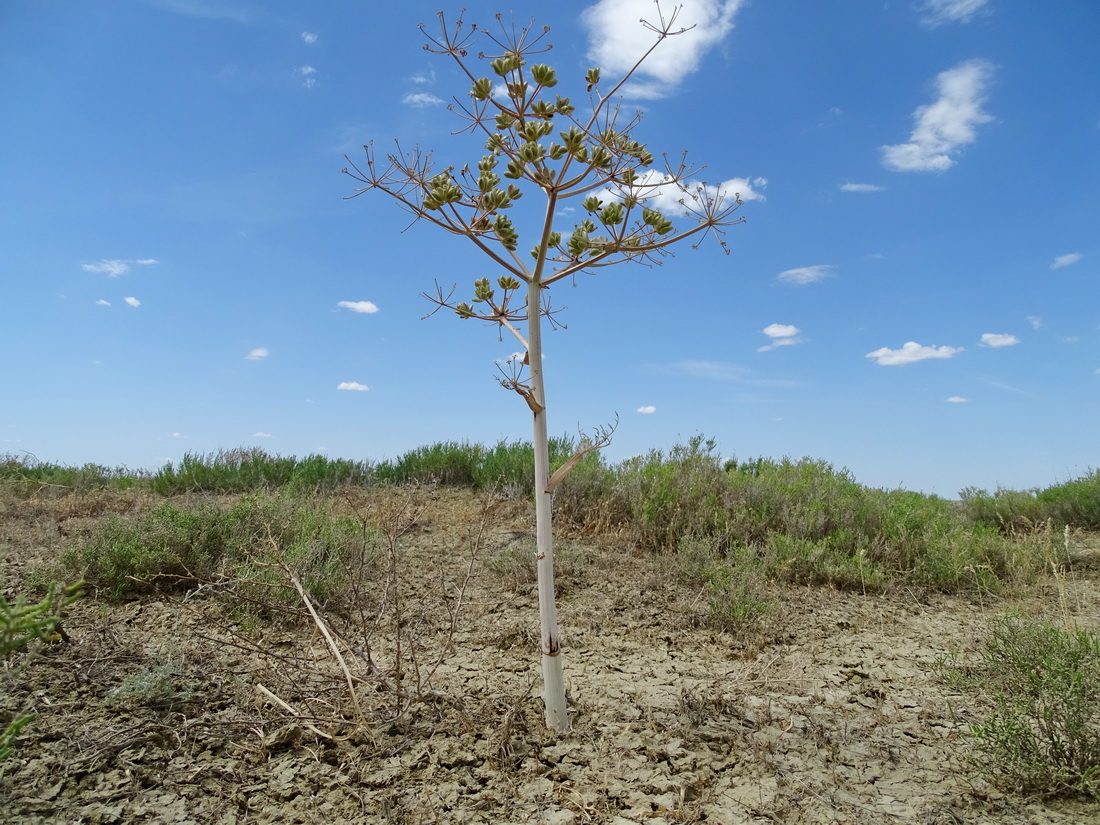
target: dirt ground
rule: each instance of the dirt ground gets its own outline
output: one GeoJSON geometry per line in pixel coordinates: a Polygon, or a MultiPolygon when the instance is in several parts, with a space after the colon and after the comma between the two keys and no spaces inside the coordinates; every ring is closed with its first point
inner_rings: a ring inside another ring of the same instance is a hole
{"type": "MultiPolygon", "coordinates": [[[[968,726],[983,713],[978,699],[939,677],[938,662],[971,659],[989,623],[1008,609],[1055,616],[1064,602],[1085,625],[1100,622],[1100,590],[1090,570],[1040,584],[1030,592],[996,599],[903,592],[869,594],[791,587],[775,590],[776,607],[757,627],[737,634],[707,628],[699,594],[670,575],[667,561],[630,553],[614,542],[570,540],[560,542],[560,618],[574,731],[562,738],[546,732],[542,720],[530,515],[522,503],[500,504],[483,530],[473,493],[437,490],[417,505],[424,508],[398,541],[397,579],[378,574],[369,627],[333,609],[327,621],[355,687],[355,699],[325,637],[303,611],[274,621],[250,619],[231,590],[218,584],[112,604],[91,595],[66,611],[65,639],[14,662],[0,678],[0,726],[18,711],[38,714],[0,770],[0,821],[17,823],[543,823],[551,825],[652,823],[924,823],[1025,823],[1071,825],[1100,821],[1100,807],[1082,802],[1030,800],[992,789],[974,767],[968,726]]],[[[0,586],[10,597],[31,569],[50,560],[95,520],[63,502],[37,507],[10,502],[0,513],[0,586]]]]}

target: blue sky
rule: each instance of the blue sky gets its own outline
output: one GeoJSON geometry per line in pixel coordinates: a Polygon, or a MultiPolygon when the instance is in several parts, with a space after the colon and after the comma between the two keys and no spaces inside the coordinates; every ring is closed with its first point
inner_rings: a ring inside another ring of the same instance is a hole
{"type": "MultiPolygon", "coordinates": [[[[706,179],[742,192],[745,223],[728,230],[729,256],[715,243],[680,251],[660,268],[627,265],[558,284],[552,293],[568,328],[546,335],[550,432],[567,434],[620,419],[610,461],[704,433],[728,456],[812,456],[847,468],[864,484],[954,495],[964,486],[1027,488],[1065,481],[1100,464],[1100,102],[1100,5],[1090,0],[1038,4],[992,0],[684,1],[683,20],[697,28],[667,43],[624,102],[646,113],[635,135],[656,155],[687,151],[706,179]]],[[[482,146],[462,135],[445,102],[469,89],[453,65],[422,50],[418,23],[434,24],[438,3],[282,2],[275,0],[8,0],[0,10],[3,152],[0,162],[0,277],[5,313],[0,329],[0,453],[30,453],[44,461],[152,468],[191,453],[253,444],[283,455],[381,459],[433,441],[528,438],[531,417],[521,399],[496,385],[494,363],[516,349],[491,328],[432,310],[419,293],[495,273],[464,240],[415,224],[379,192],[348,200],[355,183],[340,172],[368,140],[424,145],[444,163],[477,163],[482,146]]],[[[550,26],[560,92],[582,102],[586,68],[602,64],[607,78],[643,46],[650,0],[495,5],[467,0],[466,20],[488,25],[498,9],[550,26]]]]}

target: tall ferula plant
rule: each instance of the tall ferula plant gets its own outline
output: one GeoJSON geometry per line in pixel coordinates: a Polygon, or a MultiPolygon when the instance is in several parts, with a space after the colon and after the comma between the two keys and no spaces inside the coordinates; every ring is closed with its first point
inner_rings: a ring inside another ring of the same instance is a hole
{"type": "Polygon", "coordinates": [[[724,248],[723,227],[744,221],[733,216],[742,201],[706,184],[689,182],[693,172],[683,154],[678,163],[658,159],[634,135],[642,116],[622,117],[620,90],[663,40],[689,30],[676,27],[676,11],[666,17],[657,6],[658,24],[642,21],[655,40],[627,73],[604,92],[599,67],[586,71],[582,109],[559,93],[556,69],[531,59],[552,49],[543,41],[550,28],[506,26],[497,14],[499,34],[459,21],[451,27],[439,14],[439,35],[426,34],[425,50],[452,58],[471,83],[468,91],[448,108],[466,123],[463,129],[485,137],[484,153],[473,166],[437,166],[431,152],[417,148],[379,154],[372,143],[365,146],[365,162],[342,170],[360,184],[352,197],[375,189],[387,194],[416,218],[469,241],[492,262],[500,275],[475,279],[471,298],[457,302],[439,286],[425,298],[463,318],[490,322],[515,337],[524,352],[497,378],[503,387],[520,395],[533,416],[537,567],[546,725],[561,734],[569,729],[553,574],[552,491],[584,455],[609,443],[613,428],[599,428],[592,437],[582,439],[579,452],[551,474],[548,452],[547,403],[543,364],[542,322],[555,323],[548,287],[578,274],[629,262],[656,263],[677,243],[713,234],[724,248]],[[509,208],[527,194],[541,198],[544,216],[521,229],[509,217],[509,208]],[[562,207],[566,201],[579,201],[582,219],[562,228],[562,207]],[[657,204],[671,202],[686,226],[677,228],[657,204]],[[480,39],[492,45],[471,58],[471,46],[480,39]],[[520,254],[521,239],[532,245],[528,254],[520,254]]]}

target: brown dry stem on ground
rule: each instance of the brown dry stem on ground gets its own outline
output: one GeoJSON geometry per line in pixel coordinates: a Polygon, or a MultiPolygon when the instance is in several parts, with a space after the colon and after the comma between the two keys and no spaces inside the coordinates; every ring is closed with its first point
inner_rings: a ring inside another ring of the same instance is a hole
{"type": "MultiPolygon", "coordinates": [[[[221,583],[114,604],[91,597],[69,609],[64,623],[68,642],[42,647],[4,673],[0,685],[0,722],[30,709],[38,715],[0,771],[0,808],[9,822],[290,823],[722,823],[1043,823],[1065,825],[1100,821],[1100,808],[1083,802],[1023,800],[991,788],[972,764],[969,725],[983,713],[979,698],[942,677],[942,663],[971,658],[989,624],[1007,608],[1098,625],[1100,594],[1090,568],[1052,577],[1028,592],[1000,598],[932,595],[906,590],[865,595],[819,588],[775,588],[777,608],[743,631],[715,630],[702,620],[698,588],[679,582],[664,559],[634,553],[620,542],[573,538],[561,543],[561,615],[575,730],[561,739],[545,732],[538,697],[538,638],[531,517],[525,502],[487,500],[467,491],[429,490],[350,494],[340,506],[376,529],[375,567],[357,581],[359,604],[311,605],[258,618],[221,583]]],[[[144,507],[139,495],[79,503],[62,497],[7,502],[0,516],[0,587],[12,593],[108,511],[144,507]]]]}

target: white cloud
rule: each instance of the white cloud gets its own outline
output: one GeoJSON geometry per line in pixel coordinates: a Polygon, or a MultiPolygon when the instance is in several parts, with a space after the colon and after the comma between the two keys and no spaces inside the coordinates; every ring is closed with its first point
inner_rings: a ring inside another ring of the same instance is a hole
{"type": "Polygon", "coordinates": [[[268,348],[254,348],[245,356],[247,360],[260,360],[266,357],[270,354],[268,348]]]}
{"type": "Polygon", "coordinates": [[[1055,270],[1067,266],[1074,264],[1081,260],[1083,257],[1082,253],[1070,253],[1056,257],[1050,267],[1051,270],[1055,270]]]}
{"type": "Polygon", "coordinates": [[[637,408],[637,413],[642,414],[652,414],[656,412],[656,407],[653,405],[648,405],[637,408]]]}
{"type": "Polygon", "coordinates": [[[403,104],[416,108],[424,108],[430,106],[440,105],[444,103],[442,99],[430,93],[422,92],[420,93],[408,93],[402,99],[403,104]]]}
{"type": "Polygon", "coordinates": [[[272,436],[271,434],[265,432],[259,431],[255,433],[254,432],[253,437],[260,438],[271,438],[272,436]]]}
{"type": "Polygon", "coordinates": [[[979,13],[989,9],[989,0],[925,0],[921,7],[922,14],[921,22],[927,26],[933,28],[942,24],[953,22],[967,23],[979,13]]]}
{"type": "Polygon", "coordinates": [[[338,390],[356,391],[363,391],[361,392],[369,391],[369,386],[353,381],[351,382],[341,382],[337,387],[338,390]]]}
{"type": "Polygon", "coordinates": [[[84,272],[103,273],[113,278],[124,274],[130,270],[130,265],[133,264],[145,266],[159,263],[156,259],[122,260],[123,259],[103,259],[96,263],[81,265],[84,272]]]}
{"type": "Polygon", "coordinates": [[[111,306],[110,302],[103,299],[99,299],[94,303],[99,306],[111,306]]]}
{"type": "MultiPolygon", "coordinates": [[[[687,75],[697,70],[709,50],[718,45],[733,27],[733,19],[745,0],[696,0],[684,6],[675,22],[675,30],[695,26],[690,31],[669,38],[658,47],[642,66],[624,93],[632,98],[653,99],[669,95],[687,75]]],[[[582,12],[581,21],[588,33],[588,59],[605,71],[604,82],[611,84],[628,71],[655,41],[655,34],[639,22],[643,19],[658,26],[657,6],[650,0],[600,0],[582,12]]],[[[671,2],[662,6],[666,16],[675,6],[671,2]]]]}
{"type": "Polygon", "coordinates": [[[968,403],[969,399],[959,396],[951,396],[945,400],[949,403],[968,403]]]}
{"type": "Polygon", "coordinates": [[[806,284],[815,282],[826,278],[834,267],[831,265],[816,265],[812,266],[797,268],[786,270],[778,274],[777,278],[780,282],[795,284],[806,284]]]}
{"type": "Polygon", "coordinates": [[[174,432],[169,436],[172,438],[182,438],[184,437],[182,433],[178,432],[174,432]]]}
{"type": "Polygon", "coordinates": [[[429,68],[427,71],[418,73],[411,77],[411,82],[418,84],[427,84],[434,83],[436,79],[436,74],[434,68],[429,68]]]}
{"type": "MultiPolygon", "coordinates": [[[[735,194],[744,202],[766,199],[761,190],[767,186],[767,179],[762,177],[742,178],[733,178],[716,185],[691,180],[683,181],[682,185],[688,189],[686,193],[679,187],[670,183],[672,176],[650,168],[637,176],[634,191],[649,207],[656,208],[668,217],[688,215],[694,200],[714,199],[720,196],[730,203],[735,194]]],[[[605,200],[622,200],[624,192],[606,189],[597,193],[597,197],[605,200]]]]}
{"type": "Polygon", "coordinates": [[[996,348],[1011,346],[1019,343],[1019,339],[1015,335],[1007,334],[986,333],[981,335],[981,346],[996,348]]]}
{"type": "Polygon", "coordinates": [[[908,143],[882,147],[884,166],[894,171],[944,171],[955,163],[950,154],[976,139],[975,125],[989,121],[993,118],[981,109],[985,90],[992,77],[993,67],[988,61],[975,59],[963,62],[937,76],[939,98],[934,103],[918,107],[913,114],[916,122],[908,143]]]}
{"type": "Polygon", "coordinates": [[[371,314],[378,312],[379,308],[372,301],[338,301],[337,306],[351,310],[353,312],[371,314]]]}
{"type": "Polygon", "coordinates": [[[757,352],[764,352],[777,347],[797,344],[801,340],[797,337],[800,332],[799,328],[792,325],[779,324],[773,323],[763,329],[762,332],[771,339],[771,343],[758,347],[757,352]]]}
{"type": "Polygon", "coordinates": [[[852,183],[844,183],[839,186],[841,191],[867,193],[883,191],[885,187],[872,184],[852,183]]]}
{"type": "Polygon", "coordinates": [[[132,296],[124,298],[124,302],[132,307],[141,307],[141,302],[135,297],[132,296]]]}
{"type": "Polygon", "coordinates": [[[874,359],[879,365],[887,366],[894,365],[902,365],[928,359],[949,359],[965,349],[947,346],[923,346],[915,342],[907,342],[898,350],[893,350],[884,347],[867,354],[865,357],[874,359]]]}
{"type": "Polygon", "coordinates": [[[1029,322],[1033,329],[1040,329],[1043,325],[1043,319],[1039,316],[1027,316],[1026,320],[1029,322]]]}
{"type": "Polygon", "coordinates": [[[314,67],[309,65],[305,65],[298,68],[296,72],[302,79],[302,85],[306,88],[312,88],[316,86],[318,81],[316,76],[318,70],[314,67]]]}
{"type": "Polygon", "coordinates": [[[318,40],[318,36],[316,33],[308,32],[302,32],[300,36],[304,43],[308,45],[314,45],[318,40]]]}

